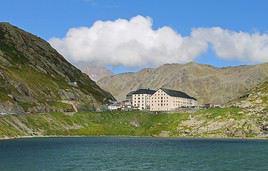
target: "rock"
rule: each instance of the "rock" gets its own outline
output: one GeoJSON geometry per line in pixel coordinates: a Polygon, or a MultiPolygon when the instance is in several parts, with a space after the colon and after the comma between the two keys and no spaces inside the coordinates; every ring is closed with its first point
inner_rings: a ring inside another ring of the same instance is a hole
{"type": "Polygon", "coordinates": [[[24,109],[20,106],[14,103],[12,103],[8,101],[4,102],[0,102],[0,113],[5,114],[25,114],[25,113],[24,109]]]}
{"type": "Polygon", "coordinates": [[[254,102],[257,104],[261,104],[263,101],[260,99],[258,99],[254,102]]]}
{"type": "Polygon", "coordinates": [[[132,122],[131,120],[129,124],[132,126],[136,127],[136,128],[140,126],[140,125],[139,121],[136,120],[132,120],[132,122]]]}
{"type": "Polygon", "coordinates": [[[162,137],[169,137],[170,135],[170,131],[161,131],[159,135],[157,136],[162,137]]]}

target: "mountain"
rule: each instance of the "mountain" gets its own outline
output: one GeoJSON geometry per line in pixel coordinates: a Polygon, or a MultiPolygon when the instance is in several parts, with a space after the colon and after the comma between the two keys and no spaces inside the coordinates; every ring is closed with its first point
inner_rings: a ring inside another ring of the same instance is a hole
{"type": "Polygon", "coordinates": [[[96,65],[80,64],[78,64],[78,68],[80,68],[82,72],[86,73],[92,80],[97,81],[104,77],[111,76],[113,75],[113,72],[105,67],[96,65]]]}
{"type": "Polygon", "coordinates": [[[67,115],[61,112],[56,112],[31,115],[32,114],[20,115],[0,115],[0,138],[17,138],[27,136],[86,136],[101,136],[105,135],[110,136],[144,136],[167,137],[180,137],[233,138],[268,138],[268,82],[264,82],[250,90],[242,96],[231,102],[224,108],[194,109],[181,109],[181,111],[170,113],[162,113],[154,114],[150,112],[142,111],[124,111],[102,112],[78,112],[71,115],[67,115]]]}
{"type": "Polygon", "coordinates": [[[73,111],[77,109],[80,110],[93,110],[102,104],[114,98],[111,94],[103,90],[85,74],[68,62],[54,49],[44,40],[34,35],[12,25],[8,23],[0,23],[0,112],[9,113],[39,112],[60,111],[73,111]]]}
{"type": "Polygon", "coordinates": [[[145,69],[135,73],[124,73],[103,78],[97,82],[99,86],[107,91],[111,92],[114,97],[118,100],[124,99],[126,94],[131,91],[140,88],[145,88],[156,89],[163,87],[183,91],[192,96],[198,99],[199,103],[208,103],[223,104],[231,100],[239,97],[268,78],[268,64],[250,65],[246,65],[234,67],[230,67],[218,68],[208,65],[192,63],[185,64],[166,64],[154,69],[153,68],[145,69]]]}

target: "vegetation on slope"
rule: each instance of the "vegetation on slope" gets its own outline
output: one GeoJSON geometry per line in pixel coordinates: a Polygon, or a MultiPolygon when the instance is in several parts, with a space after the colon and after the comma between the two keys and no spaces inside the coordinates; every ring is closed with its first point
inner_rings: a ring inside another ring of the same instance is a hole
{"type": "Polygon", "coordinates": [[[92,110],[101,104],[106,103],[113,98],[111,94],[99,88],[87,75],[83,73],[68,62],[54,49],[44,40],[7,23],[0,23],[0,112],[11,113],[38,112],[61,111],[69,111],[68,102],[64,105],[57,105],[66,101],[71,101],[76,104],[78,109],[83,111],[88,106],[87,108],[92,110]]]}
{"type": "Polygon", "coordinates": [[[0,117],[0,137],[34,136],[38,135],[42,136],[46,135],[51,136],[58,136],[62,135],[66,136],[73,135],[83,135],[88,136],[92,135],[96,136],[103,135],[148,136],[162,136],[175,137],[179,136],[194,137],[263,137],[267,136],[259,130],[257,123],[251,122],[251,118],[242,112],[237,108],[227,108],[223,109],[210,109],[202,110],[192,113],[165,113],[157,114],[137,111],[127,112],[79,112],[72,115],[68,115],[63,113],[28,114],[26,115],[9,115],[0,117]]]}

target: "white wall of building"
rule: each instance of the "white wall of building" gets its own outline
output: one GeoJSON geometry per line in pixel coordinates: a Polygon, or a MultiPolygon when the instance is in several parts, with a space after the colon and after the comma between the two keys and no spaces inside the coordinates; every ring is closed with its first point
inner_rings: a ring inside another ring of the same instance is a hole
{"type": "Polygon", "coordinates": [[[132,97],[132,103],[133,107],[138,109],[141,110],[149,109],[150,105],[150,96],[152,95],[148,94],[133,94],[132,97]]]}
{"type": "Polygon", "coordinates": [[[150,111],[173,111],[181,107],[188,107],[197,106],[197,101],[193,99],[184,98],[178,97],[174,97],[169,95],[164,91],[160,89],[158,91],[153,94],[150,98],[150,108],[149,106],[150,111]]]}

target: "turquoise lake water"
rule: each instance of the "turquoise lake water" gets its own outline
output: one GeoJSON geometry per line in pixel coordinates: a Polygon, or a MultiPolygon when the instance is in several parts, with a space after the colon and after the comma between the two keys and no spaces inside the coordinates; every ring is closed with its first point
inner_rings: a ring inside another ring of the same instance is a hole
{"type": "Polygon", "coordinates": [[[149,138],[126,138],[104,137],[82,137],[80,138],[40,138],[26,139],[6,140],[0,141],[0,171],[85,171],[129,171],[200,171],[268,171],[268,141],[262,140],[216,140],[194,139],[171,139],[149,138]]]}

